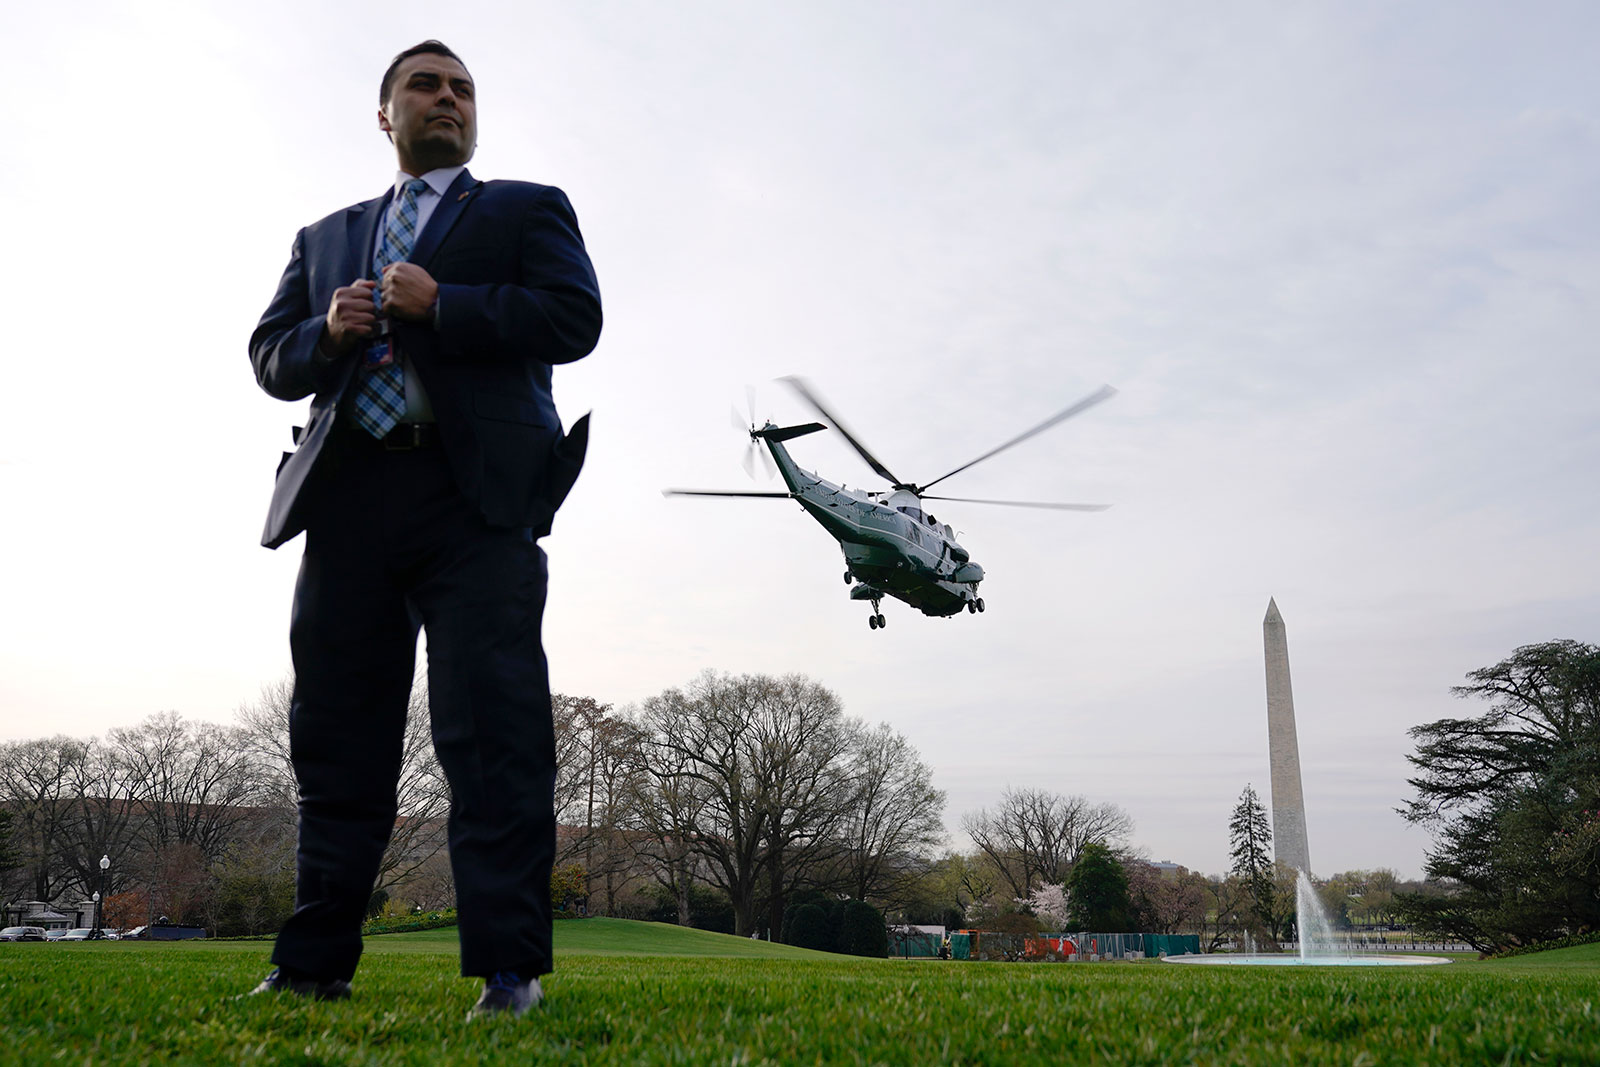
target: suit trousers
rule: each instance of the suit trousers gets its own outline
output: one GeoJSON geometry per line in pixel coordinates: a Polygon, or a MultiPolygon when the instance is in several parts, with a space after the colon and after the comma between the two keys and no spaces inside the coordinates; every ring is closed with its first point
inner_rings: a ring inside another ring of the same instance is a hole
{"type": "Polygon", "coordinates": [[[272,957],[275,965],[321,979],[350,979],[362,952],[360,928],[397,814],[396,793],[419,626],[425,628],[433,745],[451,789],[448,841],[458,903],[462,974],[475,976],[517,969],[525,979],[551,970],[550,874],[556,840],[553,801],[555,754],[547,668],[540,637],[547,582],[546,559],[528,529],[491,528],[456,488],[444,455],[437,446],[393,453],[356,428],[341,428],[311,520],[294,599],[290,639],[295,673],[290,725],[291,755],[300,790],[296,909],[281,931],[272,957]]]}

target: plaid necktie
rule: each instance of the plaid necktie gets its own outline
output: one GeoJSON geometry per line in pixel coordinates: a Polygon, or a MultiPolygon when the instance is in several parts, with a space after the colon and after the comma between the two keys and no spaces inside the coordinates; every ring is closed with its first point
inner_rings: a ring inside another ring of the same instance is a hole
{"type": "MultiPolygon", "coordinates": [[[[375,438],[382,438],[398,423],[405,410],[404,375],[399,360],[391,358],[391,342],[387,336],[371,344],[364,354],[365,377],[355,396],[355,417],[358,424],[375,438]]],[[[380,279],[385,266],[406,260],[412,250],[416,235],[417,197],[427,185],[421,178],[413,178],[405,184],[390,211],[387,225],[374,259],[374,275],[380,279]]],[[[374,303],[381,315],[381,298],[379,289],[373,289],[374,303]]]]}

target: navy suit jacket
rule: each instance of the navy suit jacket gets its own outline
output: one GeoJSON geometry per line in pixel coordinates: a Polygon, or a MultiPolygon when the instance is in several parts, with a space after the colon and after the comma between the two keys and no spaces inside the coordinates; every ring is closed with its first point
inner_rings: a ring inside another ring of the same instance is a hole
{"type": "MultiPolygon", "coordinates": [[[[464,169],[439,202],[408,258],[433,276],[439,287],[437,324],[394,321],[395,343],[421,380],[433,405],[442,447],[459,488],[493,526],[531,527],[541,536],[578,475],[587,441],[587,415],[564,437],[551,392],[551,366],[580,359],[595,348],[603,322],[598,287],[570,202],[556,187],[509,181],[478,182],[464,169]]],[[[324,502],[317,491],[340,438],[333,430],[353,402],[360,350],[327,361],[315,352],[334,290],[372,275],[370,260],[392,193],[339,211],[299,231],[277,292],[250,339],[250,354],[259,385],[273,397],[294,401],[313,394],[309,421],[296,434],[297,449],[281,460],[262,543],[274,549],[306,528],[324,502]]]]}

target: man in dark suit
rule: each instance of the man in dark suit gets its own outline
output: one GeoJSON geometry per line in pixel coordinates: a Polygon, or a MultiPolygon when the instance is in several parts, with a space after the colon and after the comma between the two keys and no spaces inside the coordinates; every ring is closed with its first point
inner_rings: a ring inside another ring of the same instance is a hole
{"type": "Polygon", "coordinates": [[[539,634],[547,586],[544,552],[536,544],[577,475],[587,438],[587,416],[564,437],[550,390],[551,366],[582,358],[596,346],[602,320],[597,283],[570,205],[560,189],[527,183],[475,180],[465,169],[476,142],[474,83],[461,60],[440,42],[427,41],[398,55],[381,81],[379,125],[395,146],[400,174],[386,195],[338,212],[300,231],[276,294],[250,340],[250,355],[261,388],[283,401],[313,395],[309,419],[281,464],[262,543],[274,549],[303,530],[307,535],[290,624],[295,683],[289,731],[301,802],[296,909],[276,940],[273,971],[254,993],[289,992],[326,999],[346,997],[361,951],[360,927],[394,820],[403,731],[419,627],[426,627],[433,739],[452,791],[449,842],[458,900],[462,974],[487,979],[473,1014],[523,1013],[543,996],[538,977],[551,969],[550,871],[554,852],[554,747],[547,670],[539,634]]]}

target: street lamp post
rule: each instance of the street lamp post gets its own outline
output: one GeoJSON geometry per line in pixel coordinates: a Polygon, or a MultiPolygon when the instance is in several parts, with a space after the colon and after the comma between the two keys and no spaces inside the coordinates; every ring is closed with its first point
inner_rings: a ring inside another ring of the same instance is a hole
{"type": "Polygon", "coordinates": [[[94,930],[92,934],[92,939],[99,939],[103,936],[102,927],[103,904],[106,878],[110,862],[108,855],[103,855],[99,863],[101,874],[101,880],[100,889],[94,895],[95,908],[96,912],[94,930]]]}

